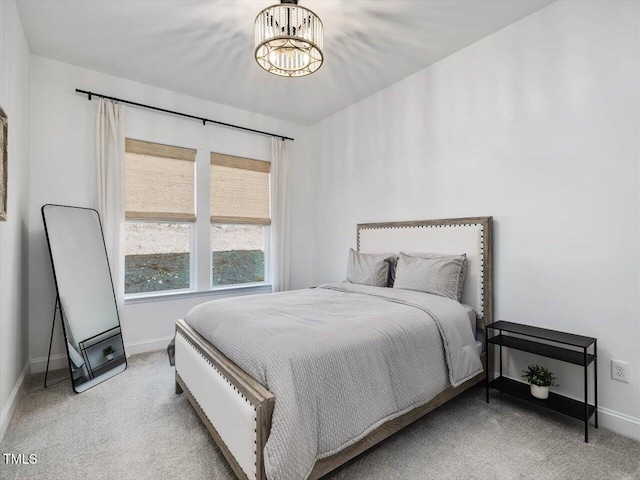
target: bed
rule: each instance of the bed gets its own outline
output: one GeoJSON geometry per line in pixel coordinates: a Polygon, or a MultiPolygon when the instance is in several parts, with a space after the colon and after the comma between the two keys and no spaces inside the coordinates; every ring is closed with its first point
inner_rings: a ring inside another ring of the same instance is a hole
{"type": "MultiPolygon", "coordinates": [[[[486,378],[485,354],[477,354],[475,338],[471,347],[468,311],[453,300],[399,289],[328,283],[315,289],[209,302],[191,311],[186,319],[176,322],[176,393],[184,392],[239,479],[267,479],[319,478],[486,378]]],[[[474,309],[478,332],[493,319],[492,216],[422,221],[363,224],[357,226],[357,251],[364,253],[394,252],[467,253],[467,271],[461,303],[474,309]]]]}

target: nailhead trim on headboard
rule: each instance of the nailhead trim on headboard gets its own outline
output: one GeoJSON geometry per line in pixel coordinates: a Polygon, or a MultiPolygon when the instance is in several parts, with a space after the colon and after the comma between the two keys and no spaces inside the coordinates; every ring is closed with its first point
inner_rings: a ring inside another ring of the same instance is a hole
{"type": "Polygon", "coordinates": [[[484,261],[485,257],[484,244],[484,224],[475,222],[443,224],[426,224],[420,225],[419,222],[406,222],[406,225],[400,224],[405,222],[397,222],[398,224],[391,225],[383,223],[378,226],[375,224],[365,224],[362,226],[358,225],[357,234],[357,250],[360,251],[361,241],[360,235],[362,230],[375,230],[398,229],[431,228],[447,228],[480,226],[480,302],[482,309],[482,314],[477,317],[484,320],[485,312],[485,268],[484,261]]]}

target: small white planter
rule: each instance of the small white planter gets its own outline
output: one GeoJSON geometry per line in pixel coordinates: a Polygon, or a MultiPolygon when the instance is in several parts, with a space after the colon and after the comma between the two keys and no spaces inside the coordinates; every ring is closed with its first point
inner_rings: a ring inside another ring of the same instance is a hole
{"type": "MultiPolygon", "coordinates": [[[[109,361],[113,359],[114,355],[113,353],[106,355],[105,357],[107,361],[109,361]]],[[[532,386],[533,388],[533,385],[532,386]]]]}
{"type": "Polygon", "coordinates": [[[547,386],[540,386],[531,384],[530,387],[531,394],[536,398],[541,399],[548,399],[549,395],[549,387],[547,386]]]}

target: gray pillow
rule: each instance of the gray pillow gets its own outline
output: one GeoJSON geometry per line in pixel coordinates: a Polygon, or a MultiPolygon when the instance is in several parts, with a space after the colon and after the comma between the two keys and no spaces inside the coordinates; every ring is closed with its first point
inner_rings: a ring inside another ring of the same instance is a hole
{"type": "Polygon", "coordinates": [[[395,263],[396,258],[394,254],[362,254],[350,248],[347,267],[347,281],[351,283],[382,287],[387,287],[390,281],[391,268],[395,263]]]}
{"type": "Polygon", "coordinates": [[[397,264],[394,288],[413,290],[434,294],[460,301],[462,294],[466,272],[466,254],[458,255],[430,254],[410,254],[401,253],[397,264]]]}

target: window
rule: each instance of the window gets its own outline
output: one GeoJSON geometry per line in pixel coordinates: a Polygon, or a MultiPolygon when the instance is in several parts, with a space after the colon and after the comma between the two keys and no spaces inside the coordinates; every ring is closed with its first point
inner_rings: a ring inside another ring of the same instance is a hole
{"type": "Polygon", "coordinates": [[[263,284],[268,280],[268,261],[270,213],[270,162],[201,151],[198,162],[196,150],[136,140],[127,139],[125,162],[125,294],[139,296],[168,291],[206,291],[221,287],[244,285],[263,284]]]}
{"type": "Polygon", "coordinates": [[[193,224],[195,220],[195,150],[135,140],[126,139],[125,173],[125,293],[130,294],[191,288],[191,249],[193,224]]]}
{"type": "Polygon", "coordinates": [[[270,163],[233,156],[212,153],[210,157],[210,207],[212,258],[212,286],[218,286],[264,282],[266,277],[265,240],[270,222],[270,163]]]}

